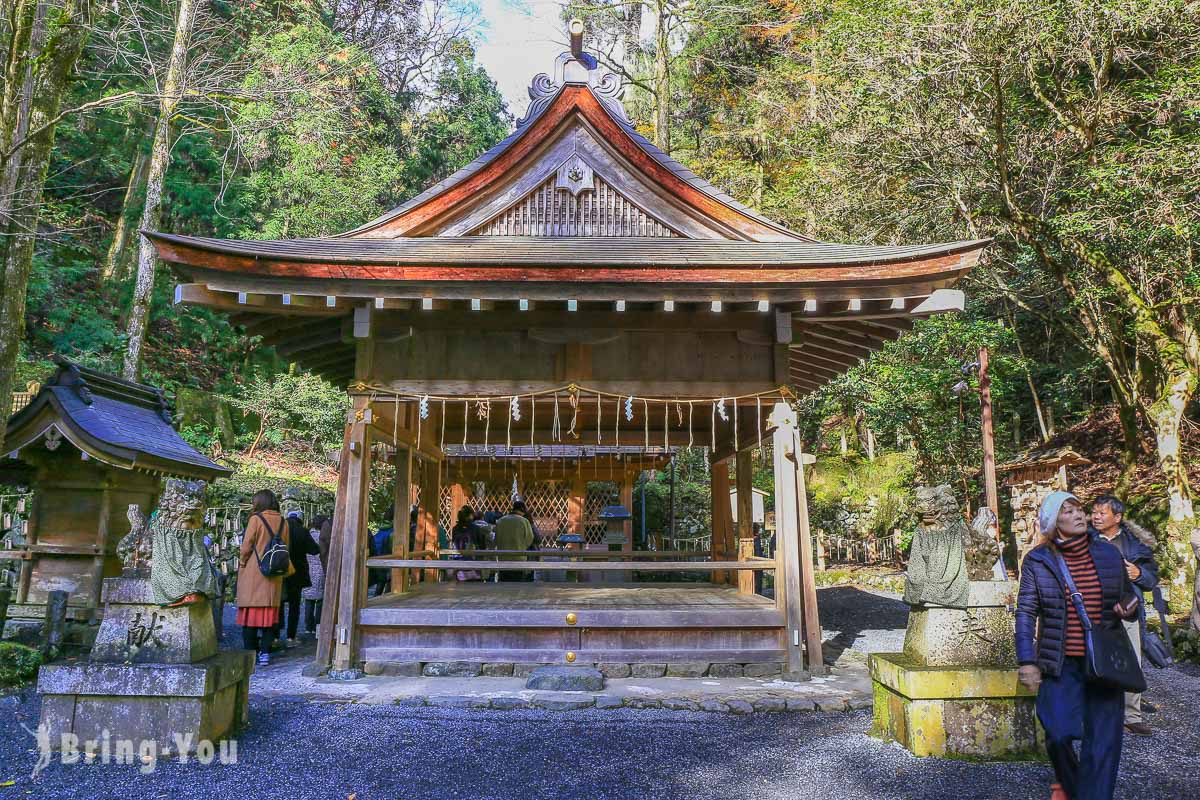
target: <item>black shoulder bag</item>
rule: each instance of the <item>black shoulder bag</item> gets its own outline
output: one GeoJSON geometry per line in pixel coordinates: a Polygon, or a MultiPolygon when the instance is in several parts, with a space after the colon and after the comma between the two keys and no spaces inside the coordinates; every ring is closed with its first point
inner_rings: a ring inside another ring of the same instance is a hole
{"type": "Polygon", "coordinates": [[[1084,632],[1086,652],[1085,661],[1085,673],[1089,682],[1096,685],[1136,693],[1144,692],[1147,684],[1136,654],[1130,641],[1123,628],[1094,627],[1086,611],[1083,596],[1077,589],[1065,560],[1060,553],[1056,552],[1057,562],[1064,583],[1077,612],[1084,632]]]}

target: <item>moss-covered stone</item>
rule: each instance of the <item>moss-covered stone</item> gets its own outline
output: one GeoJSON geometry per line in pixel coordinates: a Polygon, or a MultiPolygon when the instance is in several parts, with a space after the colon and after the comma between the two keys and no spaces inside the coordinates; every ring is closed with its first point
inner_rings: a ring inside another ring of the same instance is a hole
{"type": "Polygon", "coordinates": [[[874,654],[868,659],[873,682],[873,735],[881,739],[898,742],[915,754],[987,759],[1041,759],[1044,751],[1034,708],[1035,697],[1016,680],[1015,670],[979,668],[939,668],[916,665],[902,654],[874,654]]]}

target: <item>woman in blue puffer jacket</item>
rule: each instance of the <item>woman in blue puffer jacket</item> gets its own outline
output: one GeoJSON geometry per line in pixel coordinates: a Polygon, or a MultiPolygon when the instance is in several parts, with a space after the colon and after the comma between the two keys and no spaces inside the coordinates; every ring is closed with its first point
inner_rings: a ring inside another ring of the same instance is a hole
{"type": "Polygon", "coordinates": [[[1085,642],[1081,621],[1059,574],[1058,557],[1060,553],[1083,600],[1087,615],[1095,626],[1118,627],[1121,619],[1132,619],[1138,615],[1138,601],[1129,582],[1119,550],[1102,538],[1089,533],[1087,517],[1077,497],[1066,492],[1054,492],[1044,500],[1038,516],[1043,541],[1024,557],[1016,614],[1016,649],[1021,683],[1038,693],[1036,711],[1046,734],[1047,750],[1058,780],[1052,790],[1051,800],[1111,800],[1114,793],[1123,736],[1124,696],[1122,690],[1099,687],[1087,681],[1084,668],[1085,642]],[[1074,742],[1081,739],[1080,756],[1076,756],[1074,742]]]}

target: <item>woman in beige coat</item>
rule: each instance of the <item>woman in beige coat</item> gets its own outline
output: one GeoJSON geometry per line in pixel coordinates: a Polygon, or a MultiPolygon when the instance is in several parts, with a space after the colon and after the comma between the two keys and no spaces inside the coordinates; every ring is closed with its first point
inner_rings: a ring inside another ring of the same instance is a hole
{"type": "Polygon", "coordinates": [[[236,597],[237,613],[236,622],[243,628],[243,641],[245,649],[257,651],[259,665],[269,664],[269,654],[274,641],[280,617],[280,606],[284,576],[266,577],[259,568],[258,559],[267,549],[272,533],[279,534],[288,545],[288,527],[283,520],[275,494],[267,489],[254,494],[252,513],[242,539],[236,597]]]}

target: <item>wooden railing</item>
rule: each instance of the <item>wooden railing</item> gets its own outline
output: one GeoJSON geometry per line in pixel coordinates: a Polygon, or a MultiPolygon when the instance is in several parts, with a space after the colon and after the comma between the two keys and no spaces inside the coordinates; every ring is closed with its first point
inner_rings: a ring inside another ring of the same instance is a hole
{"type": "MultiPolygon", "coordinates": [[[[554,563],[534,561],[509,561],[478,559],[435,560],[431,559],[373,557],[367,559],[367,567],[451,571],[462,570],[529,571],[532,565],[554,563]]],[[[748,561],[656,561],[651,564],[655,571],[706,571],[743,570],[760,571],[777,569],[773,559],[755,559],[748,561]]],[[[649,565],[645,561],[622,560],[571,564],[570,571],[626,571],[644,569],[649,565]]],[[[622,556],[620,552],[613,556],[622,556]]]]}

